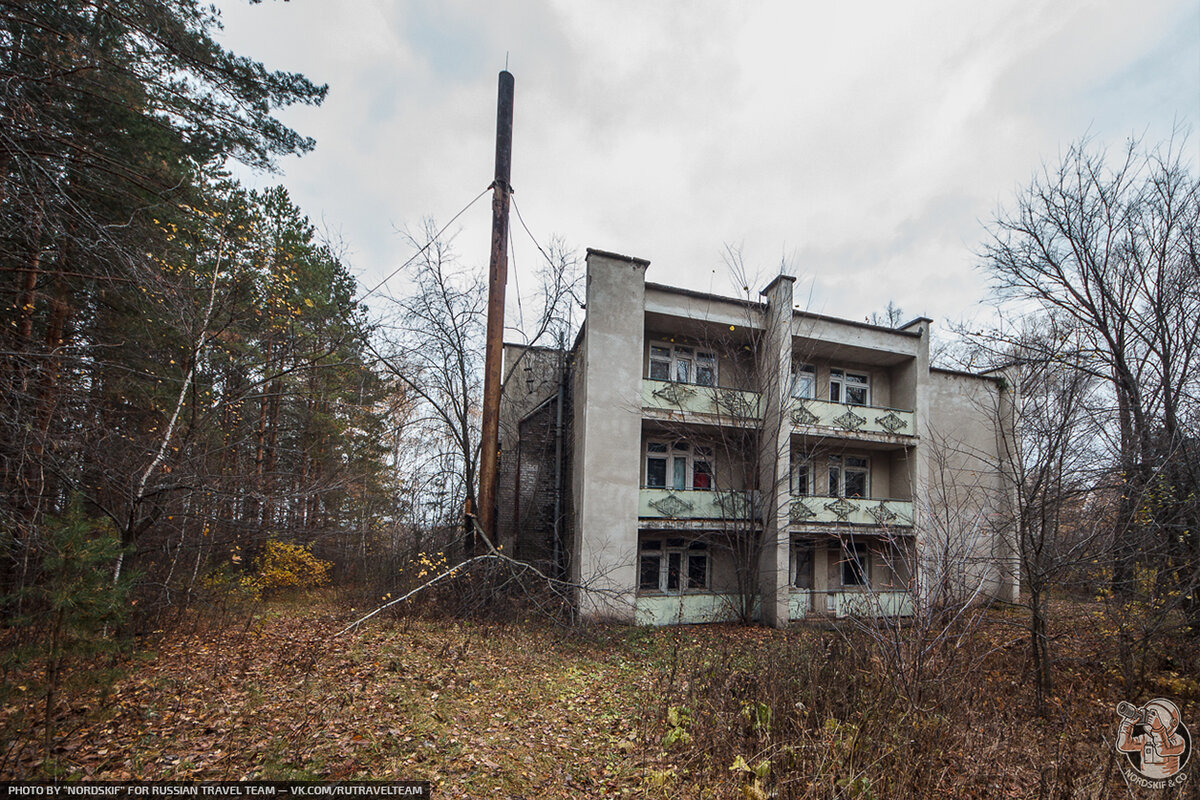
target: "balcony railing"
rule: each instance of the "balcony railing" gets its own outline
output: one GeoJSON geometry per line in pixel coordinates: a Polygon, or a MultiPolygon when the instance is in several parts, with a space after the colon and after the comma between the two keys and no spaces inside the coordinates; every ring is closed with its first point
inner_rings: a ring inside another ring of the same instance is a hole
{"type": "MultiPolygon", "coordinates": [[[[658,411],[716,416],[733,423],[757,421],[761,418],[760,397],[756,391],[645,379],[642,383],[642,408],[658,411]]],[[[791,401],[789,416],[792,426],[797,429],[811,428],[902,437],[915,436],[915,414],[911,411],[883,407],[850,405],[815,399],[795,399],[791,401]]]]}
{"type": "MultiPolygon", "coordinates": [[[[885,590],[816,592],[811,590],[793,589],[789,598],[789,619],[796,620],[814,616],[862,617],[912,616],[913,612],[912,596],[906,591],[885,590]]],[[[738,595],[729,593],[695,592],[679,595],[641,595],[636,598],[635,622],[640,625],[667,625],[685,623],[702,623],[733,620],[737,618],[740,599],[738,595]]],[[[760,603],[755,599],[753,613],[758,615],[760,603]]]]}
{"type": "Polygon", "coordinates": [[[866,617],[911,616],[913,612],[912,596],[907,591],[881,590],[831,591],[825,592],[803,589],[793,589],[789,598],[789,614],[791,619],[801,619],[809,615],[845,617],[850,616],[866,617]]]}
{"type": "Polygon", "coordinates": [[[659,488],[643,488],[640,493],[639,516],[645,518],[674,519],[741,520],[751,519],[755,509],[755,493],[744,491],[696,490],[683,490],[659,488]]]}
{"type": "Polygon", "coordinates": [[[798,399],[793,399],[790,419],[794,428],[821,428],[863,433],[885,434],[892,436],[915,436],[915,417],[914,412],[880,407],[850,405],[814,399],[798,399]]]}
{"type": "Polygon", "coordinates": [[[792,495],[789,516],[793,526],[814,523],[841,523],[887,527],[911,527],[913,523],[913,502],[904,500],[829,497],[809,495],[792,495]]]}
{"type": "MultiPolygon", "coordinates": [[[[643,518],[725,520],[747,520],[758,516],[757,493],[750,491],[688,490],[661,488],[641,488],[639,500],[639,516],[643,518]]],[[[839,523],[885,527],[911,527],[913,523],[913,502],[889,499],[848,498],[792,495],[790,499],[789,517],[793,526],[817,523],[834,524],[839,523]]]]}
{"type": "Polygon", "coordinates": [[[723,387],[717,387],[644,379],[642,385],[642,408],[671,412],[679,412],[717,416],[733,422],[759,419],[759,395],[755,392],[723,387]]]}
{"type": "Polygon", "coordinates": [[[639,625],[667,625],[731,621],[738,618],[739,595],[704,592],[696,592],[679,595],[638,596],[635,601],[635,622],[639,625]]]}

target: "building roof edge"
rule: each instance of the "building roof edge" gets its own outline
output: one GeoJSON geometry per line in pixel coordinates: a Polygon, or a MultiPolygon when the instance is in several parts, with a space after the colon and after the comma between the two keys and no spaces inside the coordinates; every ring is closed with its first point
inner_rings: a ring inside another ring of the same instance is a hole
{"type": "Polygon", "coordinates": [[[590,247],[585,250],[588,256],[596,255],[602,257],[625,261],[639,266],[648,267],[651,262],[647,259],[639,258],[600,249],[590,247]]]}

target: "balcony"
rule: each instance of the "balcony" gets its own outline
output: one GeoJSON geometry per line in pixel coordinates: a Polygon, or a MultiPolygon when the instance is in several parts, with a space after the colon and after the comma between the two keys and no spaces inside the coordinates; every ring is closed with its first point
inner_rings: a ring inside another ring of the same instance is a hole
{"type": "Polygon", "coordinates": [[[789,615],[791,619],[802,619],[811,615],[843,617],[892,617],[913,615],[912,595],[906,591],[884,590],[848,590],[822,592],[803,589],[792,589],[789,599],[789,615]]]}
{"type": "Polygon", "coordinates": [[[738,520],[743,521],[750,519],[756,502],[755,493],[743,491],[682,490],[659,488],[644,488],[640,490],[639,509],[639,518],[662,519],[738,520]]]}
{"type": "MultiPolygon", "coordinates": [[[[864,590],[818,592],[813,590],[793,589],[789,597],[789,618],[795,620],[816,617],[898,617],[913,616],[913,598],[908,592],[892,590],[864,590]]],[[[669,625],[685,623],[704,623],[735,620],[738,616],[739,596],[731,593],[694,592],[678,595],[639,595],[635,601],[635,622],[639,625],[669,625]]],[[[754,603],[754,614],[759,614],[757,598],[754,603]]]]}
{"type": "Polygon", "coordinates": [[[830,430],[855,434],[868,434],[867,438],[877,438],[888,439],[915,436],[915,416],[914,412],[881,407],[851,405],[807,398],[794,400],[790,416],[793,427],[799,432],[805,432],[811,429],[817,432],[826,432],[830,430]]]}
{"type": "Polygon", "coordinates": [[[861,525],[877,527],[911,527],[914,523],[913,502],[889,499],[848,498],[807,495],[792,495],[790,505],[789,517],[793,527],[816,523],[861,525]]]}
{"type": "Polygon", "coordinates": [[[666,625],[704,623],[736,620],[740,598],[735,594],[725,594],[706,592],[696,592],[677,595],[641,595],[635,599],[635,623],[639,625],[666,625]]]}
{"type": "Polygon", "coordinates": [[[756,392],[720,387],[644,379],[642,383],[642,409],[663,414],[669,418],[676,416],[699,415],[714,417],[729,424],[747,424],[759,418],[759,397],[756,392]]]}

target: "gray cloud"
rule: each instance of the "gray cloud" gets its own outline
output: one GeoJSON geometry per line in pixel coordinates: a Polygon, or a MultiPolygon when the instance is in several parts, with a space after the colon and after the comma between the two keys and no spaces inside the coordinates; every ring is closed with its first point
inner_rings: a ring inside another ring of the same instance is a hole
{"type": "MultiPolygon", "coordinates": [[[[653,280],[728,292],[720,257],[724,243],[742,243],[748,261],[770,274],[785,253],[811,284],[814,309],[859,318],[893,300],[912,312],[956,319],[981,299],[986,282],[972,267],[985,222],[1037,166],[1086,132],[1115,145],[1132,132],[1165,139],[1176,121],[1200,118],[1200,8],[1188,0],[1132,2],[947,2],[820,4],[777,2],[464,2],[298,2],[254,5],[222,0],[228,46],[277,68],[299,70],[332,86],[325,107],[286,111],[286,121],[319,140],[316,153],[284,164],[287,184],[306,212],[342,232],[364,284],[373,284],[410,254],[394,230],[433,214],[444,222],[491,181],[496,77],[507,51],[517,87],[513,178],[519,206],[539,239],[558,233],[577,248],[595,246],[650,258],[653,280]]],[[[483,201],[459,225],[458,249],[467,264],[486,263],[490,214],[483,201]]],[[[536,251],[517,227],[513,231],[522,291],[532,288],[536,251]]]]}

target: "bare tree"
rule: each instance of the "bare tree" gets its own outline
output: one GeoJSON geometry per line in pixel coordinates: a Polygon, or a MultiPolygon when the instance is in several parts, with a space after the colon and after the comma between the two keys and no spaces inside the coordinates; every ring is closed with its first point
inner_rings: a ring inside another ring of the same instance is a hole
{"type": "Polygon", "coordinates": [[[1034,347],[1037,356],[1025,360],[1020,352],[1014,354],[1017,360],[1004,373],[1020,389],[1012,413],[1015,436],[1005,442],[1009,450],[1004,461],[1015,497],[1014,520],[1030,615],[1030,641],[1038,712],[1044,714],[1046,701],[1052,693],[1052,657],[1047,627],[1049,592],[1093,554],[1101,532],[1093,525],[1085,533],[1076,529],[1084,521],[1078,511],[1096,485],[1097,472],[1096,445],[1099,434],[1095,417],[1087,409],[1097,381],[1085,371],[1061,369],[1056,362],[1043,357],[1054,341],[1063,341],[1052,326],[1041,339],[1051,341],[1034,347]],[[1068,528],[1076,528],[1075,535],[1068,540],[1068,528]]]}
{"type": "Polygon", "coordinates": [[[871,324],[895,328],[904,322],[903,312],[902,308],[895,304],[894,301],[889,300],[888,304],[883,312],[872,312],[866,317],[866,321],[871,324]]]}
{"type": "Polygon", "coordinates": [[[1200,577],[1200,529],[1197,525],[1195,452],[1200,344],[1200,269],[1196,241],[1200,204],[1200,186],[1183,159],[1183,136],[1149,150],[1133,139],[1115,159],[1085,140],[1071,147],[1060,164],[1043,168],[1017,197],[1015,209],[998,215],[982,257],[999,297],[1022,302],[1071,326],[1074,348],[1060,362],[1101,382],[1111,401],[1105,422],[1111,432],[1112,485],[1121,490],[1112,533],[1112,587],[1118,596],[1131,598],[1145,588],[1172,608],[1185,610],[1193,630],[1200,630],[1200,598],[1194,590],[1200,577]],[[1138,565],[1154,570],[1155,578],[1139,588],[1138,565]]]}
{"type": "MultiPolygon", "coordinates": [[[[407,269],[412,290],[395,300],[380,327],[376,354],[384,371],[406,397],[405,418],[394,421],[394,468],[406,471],[403,480],[411,495],[408,511],[414,530],[453,530],[458,522],[457,544],[466,560],[475,554],[478,469],[486,300],[486,285],[481,275],[459,263],[450,239],[443,238],[434,222],[427,221],[420,232],[406,236],[418,254],[407,269]]],[[[552,337],[562,349],[572,334],[571,308],[577,280],[575,255],[557,239],[541,250],[536,297],[537,316],[515,331],[531,347],[544,337],[552,337]]],[[[429,542],[439,549],[446,549],[456,542],[429,542]]],[[[517,365],[509,365],[510,376],[517,365]]]]}

